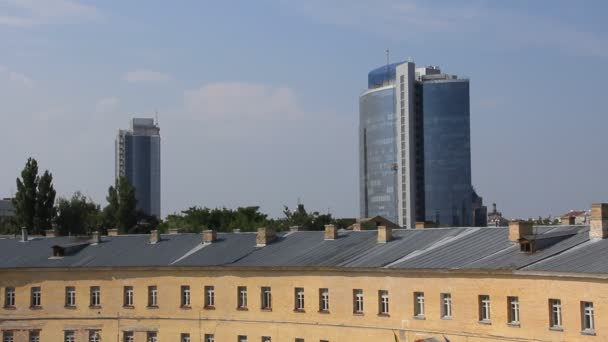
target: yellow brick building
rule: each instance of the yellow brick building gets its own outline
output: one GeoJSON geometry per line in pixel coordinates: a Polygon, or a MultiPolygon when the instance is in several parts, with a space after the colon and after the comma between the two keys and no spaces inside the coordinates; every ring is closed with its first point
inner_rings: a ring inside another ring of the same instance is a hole
{"type": "Polygon", "coordinates": [[[0,329],[4,342],[118,341],[292,342],[411,341],[595,341],[608,341],[608,205],[594,205],[591,226],[532,227],[522,222],[514,222],[507,228],[461,228],[398,230],[382,227],[372,231],[338,231],[331,225],[323,232],[296,231],[277,235],[270,229],[260,229],[259,233],[191,234],[96,236],[87,240],[62,237],[0,239],[0,329]]]}

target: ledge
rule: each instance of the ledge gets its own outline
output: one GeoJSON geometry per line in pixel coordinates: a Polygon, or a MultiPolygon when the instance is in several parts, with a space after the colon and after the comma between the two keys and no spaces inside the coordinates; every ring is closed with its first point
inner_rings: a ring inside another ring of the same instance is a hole
{"type": "Polygon", "coordinates": [[[249,311],[248,307],[237,307],[236,310],[239,311],[249,311]]]}
{"type": "Polygon", "coordinates": [[[180,309],[186,310],[190,310],[192,309],[191,306],[180,306],[180,309]]]}
{"type": "Polygon", "coordinates": [[[303,309],[294,309],[293,311],[297,313],[304,313],[307,312],[303,309]]]}
{"type": "Polygon", "coordinates": [[[215,310],[215,306],[204,306],[203,309],[208,310],[215,310]]]}
{"type": "Polygon", "coordinates": [[[442,315],[441,320],[452,320],[452,316],[443,316],[442,315]]]}
{"type": "Polygon", "coordinates": [[[29,308],[32,310],[41,310],[43,309],[42,306],[30,306],[29,308]]]}
{"type": "Polygon", "coordinates": [[[145,308],[150,309],[158,309],[159,307],[158,305],[154,305],[152,306],[148,306],[145,308]]]}
{"type": "Polygon", "coordinates": [[[492,325],[491,321],[489,320],[481,320],[477,322],[480,324],[485,325],[492,325]]]}
{"type": "Polygon", "coordinates": [[[16,306],[4,306],[3,309],[8,310],[16,310],[16,306]]]}
{"type": "Polygon", "coordinates": [[[100,309],[103,307],[96,305],[92,305],[94,306],[89,306],[89,309],[100,309]]]}
{"type": "Polygon", "coordinates": [[[261,311],[264,312],[272,312],[272,308],[261,308],[261,311]]]}
{"type": "Polygon", "coordinates": [[[319,310],[318,313],[321,314],[330,314],[330,311],[328,310],[319,310]]]}
{"type": "Polygon", "coordinates": [[[377,316],[380,317],[390,317],[390,314],[386,313],[378,313],[377,316]]]}
{"type": "Polygon", "coordinates": [[[78,308],[77,307],[73,305],[67,306],[68,305],[64,306],[64,309],[70,310],[74,310],[78,308]]]}
{"type": "Polygon", "coordinates": [[[132,305],[123,305],[123,309],[134,309],[136,308],[132,305]]]}
{"type": "Polygon", "coordinates": [[[559,332],[563,332],[564,331],[563,327],[553,326],[554,327],[549,327],[548,330],[553,331],[559,332]]]}
{"type": "Polygon", "coordinates": [[[412,319],[421,320],[426,320],[426,317],[423,315],[416,315],[412,317],[414,318],[412,319]]]}
{"type": "Polygon", "coordinates": [[[362,312],[353,312],[353,315],[356,316],[364,316],[364,313],[362,312]]]}
{"type": "Polygon", "coordinates": [[[596,335],[595,330],[589,329],[585,329],[587,330],[582,330],[581,333],[583,335],[594,336],[596,335]]]}
{"type": "Polygon", "coordinates": [[[515,328],[520,328],[521,326],[522,325],[518,322],[509,322],[508,324],[507,322],[507,326],[509,326],[515,328]]]}

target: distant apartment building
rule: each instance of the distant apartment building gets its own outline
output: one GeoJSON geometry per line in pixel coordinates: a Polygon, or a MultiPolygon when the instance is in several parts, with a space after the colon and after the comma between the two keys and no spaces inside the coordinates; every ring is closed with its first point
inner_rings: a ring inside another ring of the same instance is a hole
{"type": "Polygon", "coordinates": [[[15,209],[11,198],[3,198],[5,199],[0,199],[0,221],[8,219],[15,216],[15,209]]]}
{"type": "Polygon", "coordinates": [[[505,226],[507,225],[509,221],[505,218],[503,217],[502,212],[497,211],[497,207],[496,203],[492,203],[492,210],[488,215],[487,222],[489,227],[490,226],[497,227],[501,226],[505,226]]]}
{"type": "Polygon", "coordinates": [[[115,174],[117,179],[125,176],[136,189],[137,208],[148,215],[155,216],[160,218],[161,212],[161,171],[160,140],[159,127],[152,118],[133,118],[129,130],[119,130],[116,138],[115,145],[116,151],[115,174]]]}
{"type": "Polygon", "coordinates": [[[580,210],[572,210],[560,216],[560,220],[561,224],[580,225],[589,224],[590,216],[591,215],[590,211],[580,210]]]}
{"type": "Polygon", "coordinates": [[[414,62],[400,62],[380,67],[368,73],[368,89],[360,95],[359,104],[360,112],[359,135],[360,177],[360,217],[382,216],[406,228],[415,228],[415,221],[432,221],[438,226],[470,226],[476,223],[473,203],[478,197],[473,190],[471,177],[469,80],[442,73],[437,66],[416,68],[414,62]]]}

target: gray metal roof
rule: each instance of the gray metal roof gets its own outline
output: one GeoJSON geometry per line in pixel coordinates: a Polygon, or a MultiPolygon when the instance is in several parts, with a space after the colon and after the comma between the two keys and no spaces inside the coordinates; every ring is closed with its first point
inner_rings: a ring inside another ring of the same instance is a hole
{"type": "Polygon", "coordinates": [[[302,231],[280,234],[274,242],[262,247],[256,246],[256,233],[219,233],[215,242],[203,245],[200,234],[169,234],[161,236],[161,241],[155,244],[149,244],[149,235],[103,236],[100,244],[90,244],[63,257],[52,257],[52,246],[69,246],[83,242],[71,237],[34,238],[22,243],[18,238],[0,239],[0,268],[63,267],[130,267],[134,266],[163,267],[203,267],[210,266],[235,267],[320,267],[447,270],[521,270],[578,273],[608,273],[608,240],[589,241],[587,226],[547,226],[535,227],[533,237],[544,244],[533,254],[521,252],[518,244],[508,240],[508,228],[448,228],[411,230],[405,229],[393,230],[393,239],[387,243],[377,243],[377,231],[340,231],[337,240],[324,240],[324,232],[312,231],[302,231]]]}

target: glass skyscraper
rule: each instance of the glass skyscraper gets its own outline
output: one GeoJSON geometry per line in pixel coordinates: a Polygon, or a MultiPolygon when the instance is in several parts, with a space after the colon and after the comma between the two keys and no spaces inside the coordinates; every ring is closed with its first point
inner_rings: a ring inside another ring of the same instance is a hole
{"type": "Polygon", "coordinates": [[[439,226],[468,226],[473,224],[472,202],[474,197],[471,182],[469,80],[442,73],[438,67],[416,68],[414,62],[399,62],[374,69],[368,75],[368,89],[360,95],[359,153],[360,157],[360,205],[362,217],[383,216],[405,227],[413,228],[416,221],[431,221],[439,226]]]}
{"type": "Polygon", "coordinates": [[[161,175],[160,164],[160,127],[150,118],[133,118],[131,122],[131,126],[129,130],[119,130],[117,135],[115,144],[116,150],[116,166],[115,170],[116,178],[125,176],[136,189],[137,208],[146,214],[160,218],[161,213],[160,198],[161,175]]]}

